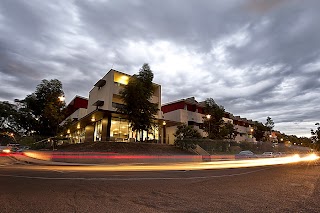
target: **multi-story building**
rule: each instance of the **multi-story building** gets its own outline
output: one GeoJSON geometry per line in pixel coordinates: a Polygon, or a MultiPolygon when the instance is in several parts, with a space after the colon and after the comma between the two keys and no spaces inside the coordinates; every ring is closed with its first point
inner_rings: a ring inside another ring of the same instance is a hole
{"type": "Polygon", "coordinates": [[[70,101],[70,102],[65,109],[66,118],[65,119],[61,124],[61,125],[65,123],[68,120],[73,121],[78,120],[85,116],[87,114],[88,100],[89,99],[82,97],[78,96],[74,96],[76,97],[70,101]]]}
{"type": "MultiPolygon", "coordinates": [[[[204,121],[203,106],[203,104],[197,102],[194,97],[189,97],[191,98],[182,99],[172,102],[165,104],[161,107],[161,110],[163,114],[163,118],[166,120],[174,121],[178,123],[183,123],[188,125],[192,125],[195,129],[197,129],[202,136],[205,137],[207,136],[207,133],[202,130],[202,126],[204,121]]],[[[175,139],[174,134],[176,130],[176,126],[166,127],[166,139],[169,144],[173,144],[175,139]]]]}
{"type": "MultiPolygon", "coordinates": [[[[198,130],[203,137],[207,137],[207,134],[202,128],[204,121],[204,119],[208,119],[204,113],[204,102],[197,102],[194,97],[189,97],[191,98],[182,99],[172,102],[165,104],[161,107],[163,114],[164,119],[186,124],[191,125],[198,130]]],[[[239,142],[245,141],[248,142],[255,142],[255,138],[253,136],[253,121],[249,121],[245,119],[238,116],[234,116],[230,113],[226,112],[222,120],[226,123],[229,122],[234,125],[235,132],[235,136],[234,141],[239,142]]],[[[176,130],[176,126],[172,126],[169,128],[167,128],[166,135],[167,141],[171,144],[173,144],[175,139],[174,134],[176,130]]]]}
{"type": "MultiPolygon", "coordinates": [[[[136,138],[141,138],[142,135],[144,140],[151,140],[165,142],[165,138],[161,137],[162,125],[161,111],[159,110],[155,117],[155,125],[151,131],[138,133],[131,130],[129,123],[125,115],[117,112],[116,108],[123,103],[120,97],[119,91],[127,84],[131,76],[127,74],[111,69],[104,77],[97,81],[93,88],[89,93],[89,97],[87,107],[87,111],[84,115],[80,113],[82,108],[77,109],[73,113],[79,112],[78,120],[74,123],[68,131],[69,136],[76,142],[108,141],[135,141],[136,138]]],[[[161,104],[161,86],[154,83],[154,93],[151,100],[152,103],[156,103],[160,110],[161,104]]],[[[69,117],[72,119],[72,113],[69,117]]]]}
{"type": "MultiPolygon", "coordinates": [[[[154,92],[150,101],[158,105],[159,111],[155,116],[154,125],[151,131],[138,132],[132,131],[126,115],[117,112],[117,107],[124,104],[120,95],[120,91],[128,82],[131,76],[127,74],[111,69],[104,77],[97,81],[93,88],[89,93],[89,99],[77,96],[70,102],[66,109],[67,117],[62,123],[70,120],[74,122],[68,131],[68,136],[76,143],[82,142],[103,141],[119,141],[128,142],[138,139],[153,141],[160,143],[174,144],[174,135],[177,125],[182,123],[193,126],[203,137],[207,137],[207,133],[203,129],[204,119],[208,119],[204,113],[204,102],[197,102],[194,97],[178,100],[161,106],[161,86],[154,83],[154,92]]],[[[234,125],[236,134],[234,139],[238,142],[244,141],[255,142],[253,135],[253,121],[247,120],[238,116],[234,116],[230,113],[226,113],[223,119],[225,123],[229,122],[234,125]]]]}
{"type": "Polygon", "coordinates": [[[233,116],[233,122],[236,133],[235,137],[235,141],[238,142],[243,142],[241,141],[250,142],[256,142],[256,140],[253,135],[254,129],[254,123],[252,120],[248,120],[239,116],[233,116]]]}

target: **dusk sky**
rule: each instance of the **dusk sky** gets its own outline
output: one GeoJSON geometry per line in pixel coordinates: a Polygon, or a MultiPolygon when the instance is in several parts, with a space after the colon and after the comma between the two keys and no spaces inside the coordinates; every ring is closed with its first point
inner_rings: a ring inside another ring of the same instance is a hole
{"type": "Polygon", "coordinates": [[[154,82],[162,85],[162,103],[193,96],[200,102],[210,97],[219,104],[224,106],[227,111],[237,115],[265,123],[267,115],[274,120],[276,129],[287,134],[294,134],[300,136],[310,136],[310,130],[320,118],[320,1],[270,0],[180,0],[113,0],[70,1],[66,0],[0,0],[0,101],[12,101],[17,98],[22,99],[33,92],[42,79],[58,79],[62,81],[67,103],[76,95],[87,97],[94,84],[112,68],[130,74],[135,74],[144,63],[149,63],[154,74],[154,82]]]}

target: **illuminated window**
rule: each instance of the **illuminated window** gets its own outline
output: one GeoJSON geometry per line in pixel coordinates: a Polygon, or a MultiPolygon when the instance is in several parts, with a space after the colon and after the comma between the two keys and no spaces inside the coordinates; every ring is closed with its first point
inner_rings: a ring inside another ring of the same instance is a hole
{"type": "Polygon", "coordinates": [[[100,120],[95,123],[94,136],[94,141],[101,141],[102,139],[102,121],[100,120]]]}
{"type": "Polygon", "coordinates": [[[127,85],[129,80],[129,76],[123,74],[117,73],[115,71],[114,76],[114,82],[125,85],[127,85]]]}
{"type": "MultiPolygon", "coordinates": [[[[127,141],[130,136],[129,133],[129,124],[127,120],[126,119],[116,118],[112,118],[111,124],[110,135],[112,137],[116,140],[125,141],[127,141]]],[[[130,131],[131,133],[131,130],[130,131]]]]}

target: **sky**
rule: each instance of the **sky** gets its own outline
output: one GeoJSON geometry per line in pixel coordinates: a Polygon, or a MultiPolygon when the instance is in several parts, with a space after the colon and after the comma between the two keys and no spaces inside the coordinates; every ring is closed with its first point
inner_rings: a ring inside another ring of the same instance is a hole
{"type": "Polygon", "coordinates": [[[154,74],[154,82],[162,85],[162,103],[194,96],[199,102],[211,97],[227,111],[239,116],[265,123],[269,115],[275,123],[275,129],[285,133],[309,137],[311,128],[315,127],[315,123],[320,121],[320,63],[320,1],[316,0],[200,0],[127,0],[91,0],[85,1],[77,0],[0,0],[0,101],[12,101],[16,99],[22,99],[33,92],[42,79],[58,79],[62,82],[67,104],[76,95],[87,97],[94,84],[112,68],[130,74],[136,74],[144,63],[148,63],[154,74]]]}

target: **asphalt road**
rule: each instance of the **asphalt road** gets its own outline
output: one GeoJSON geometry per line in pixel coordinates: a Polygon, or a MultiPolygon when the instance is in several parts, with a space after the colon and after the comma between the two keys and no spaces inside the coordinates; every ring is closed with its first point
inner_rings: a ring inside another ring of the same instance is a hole
{"type": "Polygon", "coordinates": [[[120,172],[107,172],[102,170],[96,171],[94,166],[89,167],[84,166],[82,170],[77,170],[73,167],[59,166],[43,166],[22,164],[5,157],[0,157],[0,212],[117,212],[291,212],[320,212],[320,168],[319,163],[311,165],[303,163],[280,166],[259,167],[236,169],[189,171],[120,172]]]}

